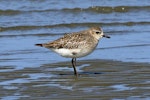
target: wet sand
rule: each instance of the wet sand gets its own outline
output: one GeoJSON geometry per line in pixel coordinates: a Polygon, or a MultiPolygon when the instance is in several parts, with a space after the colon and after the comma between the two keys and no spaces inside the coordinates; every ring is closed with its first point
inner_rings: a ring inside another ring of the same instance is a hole
{"type": "Polygon", "coordinates": [[[79,73],[78,79],[73,74],[73,69],[70,62],[64,62],[56,63],[44,64],[37,68],[26,68],[19,70],[12,71],[8,72],[12,69],[9,65],[2,68],[1,69],[0,77],[1,75],[0,89],[1,91],[0,96],[2,100],[18,100],[16,99],[23,100],[45,100],[49,99],[58,100],[92,100],[116,100],[120,99],[137,100],[146,100],[150,99],[149,86],[150,82],[149,78],[150,64],[142,63],[128,63],[116,61],[106,60],[100,60],[96,59],[94,60],[86,60],[78,61],[77,65],[77,69],[79,73]]]}

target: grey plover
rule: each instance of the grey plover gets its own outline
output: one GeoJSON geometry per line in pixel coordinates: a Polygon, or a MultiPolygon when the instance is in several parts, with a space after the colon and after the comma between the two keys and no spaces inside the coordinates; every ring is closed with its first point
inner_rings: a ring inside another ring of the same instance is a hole
{"type": "Polygon", "coordinates": [[[85,56],[89,54],[95,49],[98,44],[99,40],[103,37],[110,38],[109,36],[105,35],[104,34],[102,28],[98,27],[91,27],[93,28],[89,28],[89,29],[77,32],[69,33],[71,34],[66,34],[62,37],[54,41],[46,43],[38,44],[34,44],[37,46],[39,46],[47,48],[55,52],[64,57],[71,58],[73,59],[71,60],[74,71],[74,73],[77,77],[78,74],[76,68],[76,58],[84,57],[85,56]]]}

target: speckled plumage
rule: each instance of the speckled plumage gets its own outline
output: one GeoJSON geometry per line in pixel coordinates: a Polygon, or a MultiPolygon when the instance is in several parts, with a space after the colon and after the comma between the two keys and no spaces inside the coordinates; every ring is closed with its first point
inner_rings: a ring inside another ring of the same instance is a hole
{"type": "Polygon", "coordinates": [[[93,28],[89,28],[89,29],[78,32],[74,32],[69,34],[66,34],[62,37],[58,39],[51,42],[40,44],[35,44],[38,46],[44,47],[49,49],[59,54],[64,57],[74,58],[72,59],[72,63],[74,68],[75,74],[77,74],[75,67],[75,65],[73,63],[73,59],[85,56],[91,53],[96,47],[98,43],[100,38],[104,37],[111,38],[108,36],[104,35],[102,29],[98,27],[91,27],[93,28]]]}
{"type": "MultiPolygon", "coordinates": [[[[43,44],[44,47],[49,48],[54,48],[58,49],[62,48],[71,49],[83,48],[84,45],[84,47],[93,45],[93,43],[96,44],[98,43],[98,40],[92,36],[92,34],[88,31],[90,30],[86,30],[84,31],[77,32],[66,34],[62,37],[52,42],[50,42],[43,44]]],[[[95,28],[90,28],[93,29],[95,28]]]]}

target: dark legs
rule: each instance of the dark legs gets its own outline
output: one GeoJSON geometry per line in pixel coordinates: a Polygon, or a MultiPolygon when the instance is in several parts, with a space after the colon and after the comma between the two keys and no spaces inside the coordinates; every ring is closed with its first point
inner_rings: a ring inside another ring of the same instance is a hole
{"type": "Polygon", "coordinates": [[[72,64],[74,71],[74,75],[78,76],[76,75],[78,75],[75,67],[76,67],[76,58],[72,58],[72,64]]]}

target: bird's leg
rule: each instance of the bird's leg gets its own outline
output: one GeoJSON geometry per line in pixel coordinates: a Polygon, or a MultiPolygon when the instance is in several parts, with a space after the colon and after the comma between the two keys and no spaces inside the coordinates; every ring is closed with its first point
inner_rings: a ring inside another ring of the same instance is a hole
{"type": "Polygon", "coordinates": [[[72,64],[74,71],[74,75],[78,76],[76,75],[78,75],[75,67],[76,67],[76,58],[72,58],[72,64]]]}
{"type": "Polygon", "coordinates": [[[76,68],[76,58],[74,58],[74,63],[76,68]]]}

